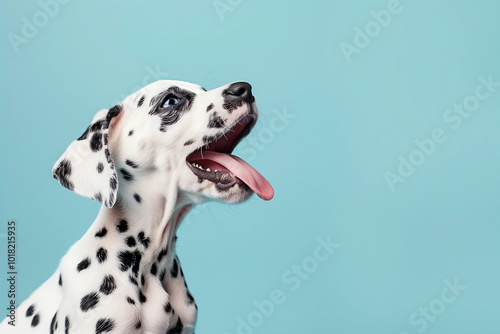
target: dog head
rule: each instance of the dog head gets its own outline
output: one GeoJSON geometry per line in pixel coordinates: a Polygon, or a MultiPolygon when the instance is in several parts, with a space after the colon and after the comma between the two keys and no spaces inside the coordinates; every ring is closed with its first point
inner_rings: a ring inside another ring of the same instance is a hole
{"type": "Polygon", "coordinates": [[[194,203],[212,199],[228,202],[238,202],[247,199],[255,191],[261,197],[269,201],[273,195],[272,187],[255,169],[241,159],[230,154],[236,145],[251,131],[257,120],[257,110],[250,83],[238,82],[208,91],[197,85],[178,81],[157,81],[129,96],[121,103],[109,109],[100,110],[83,134],[71,144],[54,166],[53,175],[63,186],[81,195],[94,199],[112,208],[117,200],[142,202],[144,195],[139,192],[150,189],[173,188],[194,203]]]}

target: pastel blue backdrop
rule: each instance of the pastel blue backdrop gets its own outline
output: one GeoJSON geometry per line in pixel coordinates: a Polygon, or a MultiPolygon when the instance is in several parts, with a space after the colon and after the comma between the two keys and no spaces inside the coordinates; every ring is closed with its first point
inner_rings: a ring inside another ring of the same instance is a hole
{"type": "Polygon", "coordinates": [[[210,203],[193,211],[180,228],[178,252],[191,289],[200,309],[197,333],[343,333],[347,334],[498,333],[500,303],[500,133],[500,2],[493,0],[479,2],[442,0],[298,1],[241,0],[177,1],[61,1],[39,1],[0,2],[1,131],[0,240],[0,303],[3,315],[8,304],[6,274],[7,220],[16,219],[18,228],[18,303],[50,276],[67,249],[86,231],[96,215],[100,205],[63,189],[51,176],[52,165],[70,142],[79,136],[99,109],[109,107],[143,85],[158,79],[180,79],[213,88],[242,79],[252,83],[261,114],[258,126],[235,152],[260,170],[275,185],[276,197],[268,203],[254,197],[238,206],[210,203]]]}

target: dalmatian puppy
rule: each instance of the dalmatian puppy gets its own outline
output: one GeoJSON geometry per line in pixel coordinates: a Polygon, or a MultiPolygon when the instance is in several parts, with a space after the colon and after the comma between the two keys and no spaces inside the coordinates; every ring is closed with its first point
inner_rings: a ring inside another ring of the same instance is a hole
{"type": "Polygon", "coordinates": [[[257,110],[249,83],[238,82],[208,91],[198,85],[177,81],[157,81],[129,96],[121,103],[109,109],[99,111],[83,134],[71,144],[53,167],[53,176],[63,186],[76,193],[103,203],[96,219],[84,236],[72,246],[62,259],[56,272],[26,300],[17,307],[15,319],[8,317],[0,324],[0,333],[44,334],[57,333],[99,334],[103,333],[150,334],[193,333],[197,315],[197,307],[187,285],[175,248],[177,227],[193,205],[209,200],[216,200],[231,203],[244,201],[254,193],[268,201],[275,194],[269,182],[247,163],[231,153],[240,140],[248,134],[257,121],[257,110]]]}

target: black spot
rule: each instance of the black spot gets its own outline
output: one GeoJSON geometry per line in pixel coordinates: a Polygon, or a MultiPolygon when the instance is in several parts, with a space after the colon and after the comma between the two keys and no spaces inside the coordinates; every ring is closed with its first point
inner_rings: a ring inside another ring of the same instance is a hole
{"type": "Polygon", "coordinates": [[[60,273],[59,278],[59,279],[58,283],[61,287],[63,283],[62,279],[62,276],[60,273]]]}
{"type": "Polygon", "coordinates": [[[71,174],[72,173],[71,162],[65,159],[63,159],[55,170],[53,175],[61,184],[63,186],[70,190],[74,190],[74,186],[73,184],[68,178],[71,174]]]}
{"type": "Polygon", "coordinates": [[[215,112],[210,116],[208,127],[211,128],[220,128],[224,127],[225,123],[225,121],[215,112]]]}
{"type": "Polygon", "coordinates": [[[103,145],[102,140],[102,134],[98,132],[97,132],[95,133],[94,133],[90,141],[90,147],[93,152],[96,152],[102,149],[103,145]]]}
{"type": "Polygon", "coordinates": [[[186,141],[184,144],[184,146],[188,146],[194,143],[194,140],[193,139],[186,141]]]}
{"type": "Polygon", "coordinates": [[[188,303],[189,305],[190,303],[190,305],[194,303],[194,299],[190,292],[188,291],[186,291],[186,295],[188,303]]]}
{"type": "Polygon", "coordinates": [[[180,334],[182,332],[183,326],[181,321],[179,317],[175,325],[167,330],[166,334],[180,334]]]}
{"type": "Polygon", "coordinates": [[[126,238],[126,242],[127,246],[132,247],[134,247],[136,244],[135,238],[132,236],[130,236],[126,238]]]}
{"type": "Polygon", "coordinates": [[[131,268],[136,277],[137,277],[139,269],[140,263],[142,257],[140,252],[136,250],[134,253],[127,251],[122,252],[118,255],[118,259],[119,259],[121,264],[120,269],[121,271],[125,271],[131,268]]]}
{"type": "Polygon", "coordinates": [[[145,278],[143,274],[141,276],[141,285],[144,286],[145,282],[145,278]]]}
{"type": "Polygon", "coordinates": [[[86,130],[84,132],[77,140],[79,141],[87,139],[88,136],[90,132],[93,132],[105,129],[107,129],[107,122],[104,120],[100,120],[88,126],[86,130]]]}
{"type": "Polygon", "coordinates": [[[133,196],[137,203],[141,203],[141,198],[139,194],[135,193],[133,196]]]}
{"type": "Polygon", "coordinates": [[[132,136],[134,132],[133,130],[130,130],[128,134],[128,136],[132,136]]]}
{"type": "Polygon", "coordinates": [[[29,306],[26,312],[26,317],[29,317],[33,315],[35,310],[34,304],[30,306],[29,306]]]}
{"type": "Polygon", "coordinates": [[[231,114],[233,110],[237,109],[237,108],[242,106],[243,105],[243,101],[236,103],[225,103],[223,104],[223,108],[226,110],[231,114]]]}
{"type": "Polygon", "coordinates": [[[172,308],[170,302],[168,302],[164,305],[164,309],[166,313],[170,313],[172,312],[172,308]]]}
{"type": "Polygon", "coordinates": [[[101,229],[103,230],[98,231],[95,235],[95,237],[101,238],[105,236],[106,236],[107,232],[107,229],[105,228],[101,229]]]}
{"type": "Polygon", "coordinates": [[[132,266],[134,262],[134,253],[133,253],[129,251],[124,251],[120,253],[119,252],[118,258],[121,264],[120,269],[121,271],[125,271],[132,267],[132,266]]]}
{"type": "Polygon", "coordinates": [[[206,110],[208,112],[214,108],[214,104],[213,103],[209,105],[206,110]]]}
{"type": "Polygon", "coordinates": [[[99,202],[102,202],[102,195],[101,193],[97,193],[95,194],[94,195],[94,199],[99,202]]]}
{"type": "Polygon", "coordinates": [[[202,90],[206,92],[208,90],[206,88],[202,87],[200,87],[202,90]]]}
{"type": "Polygon", "coordinates": [[[115,326],[114,321],[111,319],[106,319],[102,318],[97,321],[96,326],[95,334],[100,334],[105,332],[109,332],[113,330],[115,326]]]}
{"type": "Polygon", "coordinates": [[[90,266],[91,262],[90,258],[86,258],[80,262],[77,266],[77,271],[79,272],[86,269],[90,266]]]}
{"type": "Polygon", "coordinates": [[[133,284],[138,286],[138,282],[137,281],[134,277],[130,276],[129,277],[129,281],[133,284]]]}
{"type": "Polygon", "coordinates": [[[111,179],[110,177],[110,187],[113,191],[114,190],[117,188],[117,180],[115,176],[114,175],[111,179]]]}
{"type": "Polygon", "coordinates": [[[132,271],[135,275],[137,277],[139,269],[140,263],[142,257],[140,252],[136,250],[134,253],[134,263],[132,269],[132,271]]]}
{"type": "Polygon", "coordinates": [[[97,166],[97,169],[98,173],[102,173],[102,172],[104,168],[104,167],[103,163],[99,162],[97,166]]]}
{"type": "Polygon", "coordinates": [[[172,268],[171,268],[170,272],[172,277],[176,278],[178,275],[178,271],[179,269],[178,264],[176,259],[174,259],[172,268]]]}
{"type": "Polygon", "coordinates": [[[93,132],[105,129],[107,129],[108,126],[107,125],[106,120],[102,119],[104,120],[100,120],[90,125],[90,132],[93,132]]]}
{"type": "Polygon", "coordinates": [[[122,168],[121,170],[120,168],[120,172],[121,172],[123,176],[126,181],[133,181],[134,179],[133,175],[131,174],[126,170],[122,168]]]}
{"type": "Polygon", "coordinates": [[[92,309],[96,306],[99,301],[99,296],[97,292],[93,292],[81,298],[80,307],[83,312],[87,312],[88,310],[92,309]]]}
{"type": "Polygon", "coordinates": [[[106,128],[108,128],[112,118],[116,117],[121,112],[122,108],[122,106],[121,105],[117,105],[109,109],[109,110],[106,116],[106,128]]]}
{"type": "Polygon", "coordinates": [[[116,289],[117,285],[116,285],[114,277],[110,275],[109,275],[105,277],[100,287],[100,289],[99,291],[106,295],[108,295],[110,294],[116,289]]]}
{"type": "Polygon", "coordinates": [[[142,303],[146,302],[146,300],[147,298],[143,295],[142,291],[139,291],[139,299],[140,303],[142,303]]]}
{"type": "Polygon", "coordinates": [[[138,321],[138,322],[135,327],[135,329],[137,329],[141,328],[142,324],[141,325],[141,321],[138,321]]]}
{"type": "Polygon", "coordinates": [[[117,230],[121,233],[123,233],[127,231],[128,229],[128,224],[126,220],[120,220],[118,224],[117,225],[117,230]]]}
{"type": "Polygon", "coordinates": [[[36,327],[39,324],[40,320],[40,316],[41,315],[37,314],[33,317],[31,324],[32,327],[36,327]]]}
{"type": "Polygon", "coordinates": [[[136,106],[141,107],[144,102],[145,98],[145,96],[143,95],[138,102],[138,105],[136,106]]]}
{"type": "Polygon", "coordinates": [[[160,275],[159,277],[160,281],[164,281],[163,280],[166,274],[166,270],[164,269],[160,274],[160,275]]]}
{"type": "Polygon", "coordinates": [[[152,275],[156,275],[157,273],[157,267],[156,263],[154,263],[151,268],[151,273],[152,275]]]}
{"type": "Polygon", "coordinates": [[[50,334],[53,334],[56,329],[57,312],[56,312],[53,317],[50,324],[50,334]]]}
{"type": "Polygon", "coordinates": [[[133,168],[138,168],[138,164],[137,164],[132,161],[127,159],[126,162],[127,165],[133,168]]]}
{"type": "Polygon", "coordinates": [[[71,328],[70,322],[68,317],[66,315],[65,320],[65,334],[68,334],[69,332],[70,326],[71,328]]]}
{"type": "Polygon", "coordinates": [[[168,245],[160,251],[157,258],[158,260],[159,263],[162,259],[167,253],[168,249],[168,245]]]}
{"type": "Polygon", "coordinates": [[[128,297],[127,298],[127,302],[130,304],[135,305],[135,302],[132,298],[128,297]]]}
{"type": "Polygon", "coordinates": [[[101,247],[97,252],[96,255],[96,257],[100,263],[104,262],[107,258],[107,250],[101,247]]]}
{"type": "Polygon", "coordinates": [[[150,241],[149,237],[145,238],[145,236],[144,232],[140,232],[137,238],[140,243],[147,249],[149,247],[150,241]]]}

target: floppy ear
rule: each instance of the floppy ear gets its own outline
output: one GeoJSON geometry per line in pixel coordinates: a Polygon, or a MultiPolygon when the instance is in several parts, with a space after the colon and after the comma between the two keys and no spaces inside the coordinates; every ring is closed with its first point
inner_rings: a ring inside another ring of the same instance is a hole
{"type": "Polygon", "coordinates": [[[114,162],[109,151],[108,144],[108,132],[111,120],[121,112],[121,104],[109,109],[103,109],[96,114],[92,122],[81,136],[76,140],[71,143],[67,149],[55,164],[52,170],[53,177],[62,185],[72,191],[78,194],[92,199],[102,203],[109,208],[113,207],[116,201],[116,197],[118,184],[114,162]]]}

